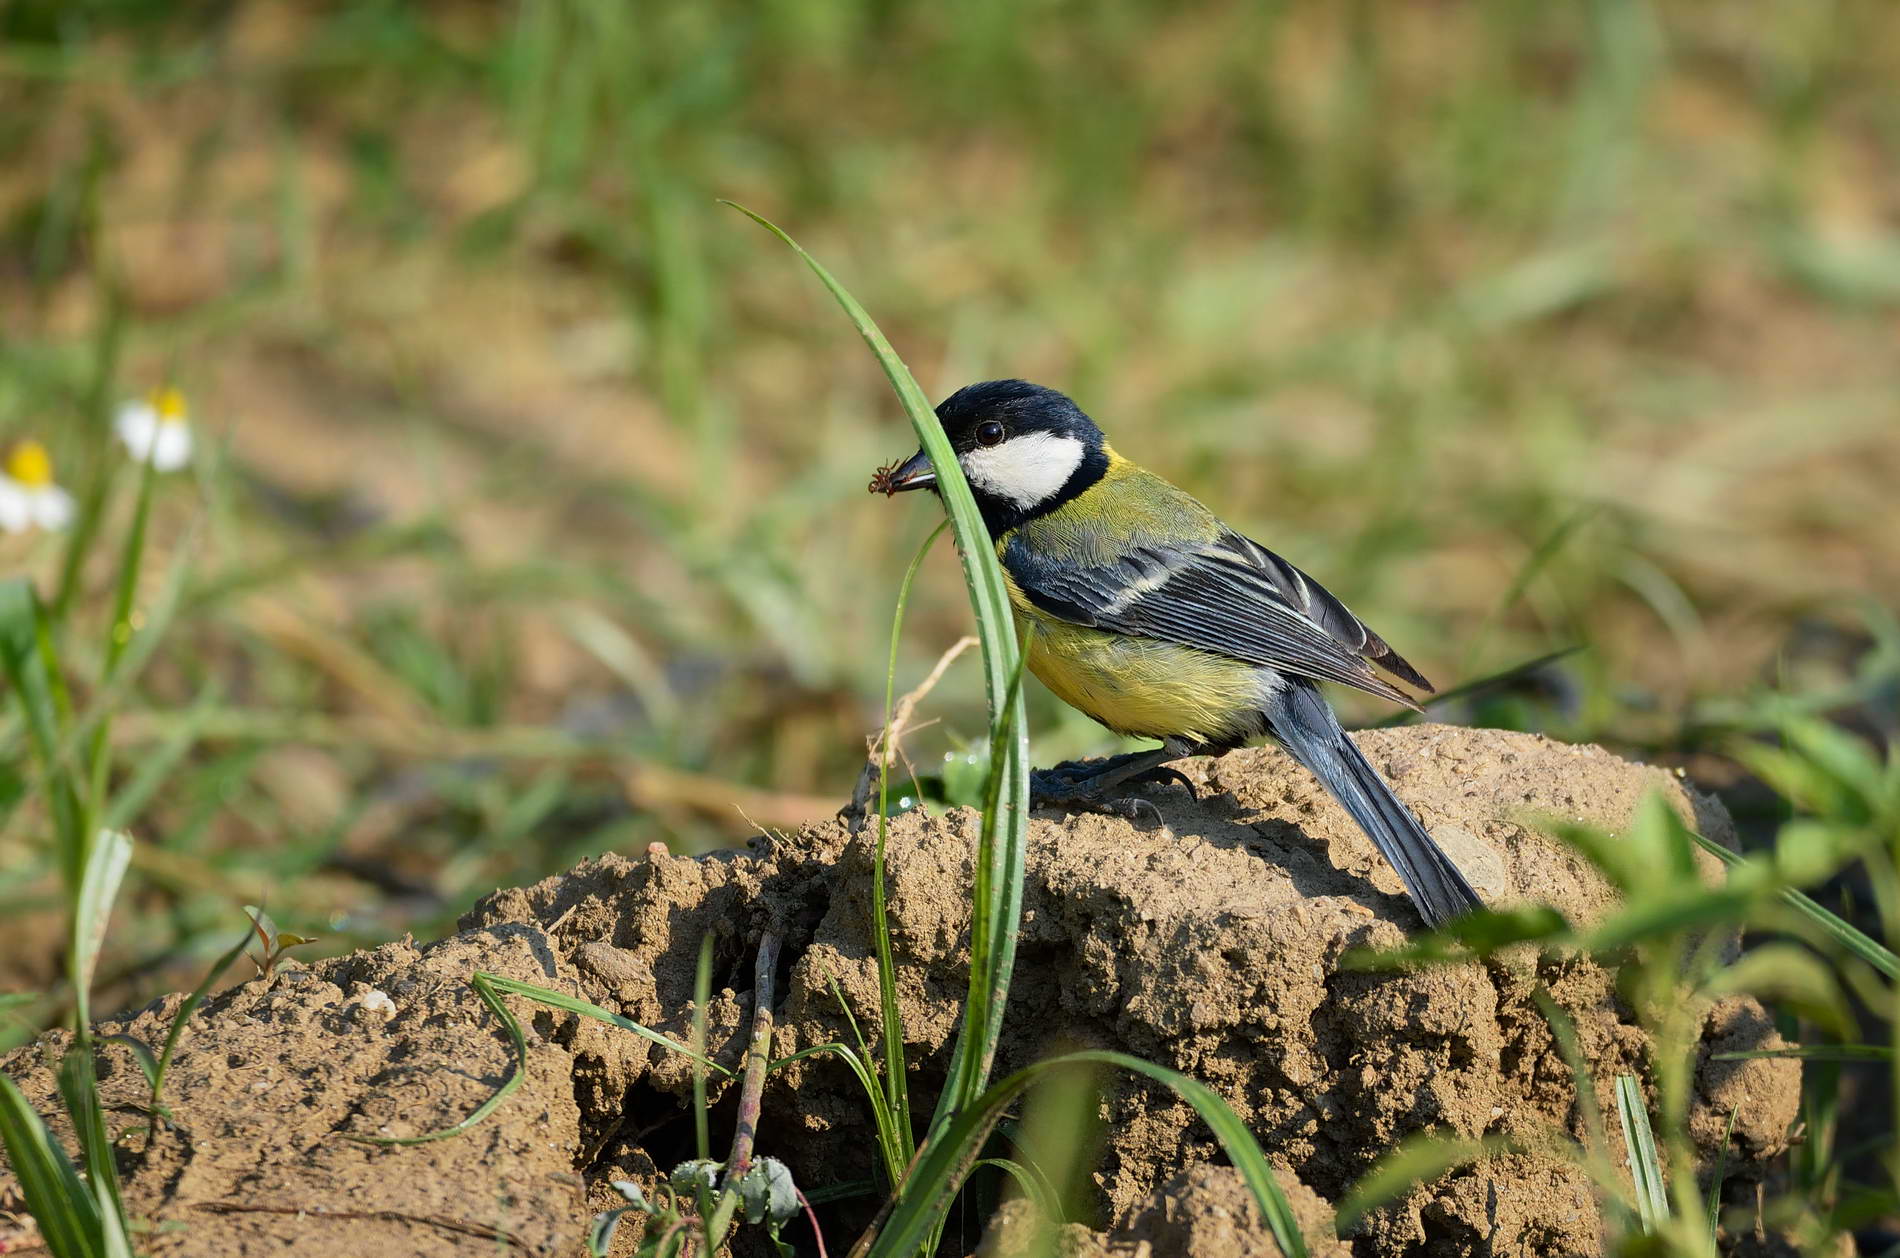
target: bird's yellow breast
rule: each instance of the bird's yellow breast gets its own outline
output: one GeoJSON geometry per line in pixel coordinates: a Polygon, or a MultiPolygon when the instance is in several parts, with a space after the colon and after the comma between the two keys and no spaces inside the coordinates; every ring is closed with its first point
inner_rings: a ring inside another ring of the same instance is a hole
{"type": "MultiPolygon", "coordinates": [[[[1117,732],[1132,736],[1214,742],[1250,736],[1258,731],[1262,689],[1261,670],[1249,664],[1190,647],[1077,625],[1051,616],[1031,603],[1004,569],[1019,638],[1027,641],[1027,667],[1060,699],[1117,732]]],[[[1073,500],[997,539],[999,557],[1014,538],[1056,562],[1087,567],[1110,565],[1134,547],[1161,540],[1198,541],[1218,535],[1221,525],[1202,504],[1161,478],[1107,450],[1109,465],[1102,479],[1073,500]]]]}
{"type": "Polygon", "coordinates": [[[1192,742],[1216,741],[1252,734],[1262,695],[1255,667],[1192,648],[1080,626],[1054,619],[1028,604],[1012,580],[1009,584],[1019,638],[1027,641],[1027,668],[1062,700],[1118,733],[1137,737],[1178,738],[1192,742]]]}

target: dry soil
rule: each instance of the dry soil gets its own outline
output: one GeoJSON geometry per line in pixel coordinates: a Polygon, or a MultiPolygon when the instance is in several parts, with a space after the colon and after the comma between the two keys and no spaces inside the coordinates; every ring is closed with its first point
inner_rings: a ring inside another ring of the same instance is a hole
{"type": "MultiPolygon", "coordinates": [[[[878,1006],[869,893],[874,827],[844,816],[792,835],[764,834],[746,850],[703,857],[613,855],[477,903],[454,936],[423,946],[406,941],[246,983],[215,998],[189,1023],[166,1092],[175,1122],[147,1146],[136,1107],[143,1080],[125,1047],[107,1047],[103,1065],[131,1201],[154,1255],[578,1253],[590,1214],[610,1203],[609,1179],[649,1180],[692,1150],[691,1076],[683,1060],[625,1032],[515,999],[530,1028],[525,1083],[498,1111],[455,1138],[406,1146],[367,1145],[348,1136],[416,1136],[454,1124],[494,1091],[510,1068],[508,1044],[465,980],[481,968],[579,995],[678,1038],[689,1033],[696,956],[704,935],[715,939],[710,1051],[736,1066],[751,1011],[753,955],[764,930],[783,934],[776,1053],[852,1038],[845,1006],[869,1032],[878,1006]]],[[[1031,825],[1022,933],[999,1070],[1069,1047],[1116,1047],[1204,1080],[1234,1106],[1274,1161],[1321,1255],[1600,1254],[1596,1190],[1570,1162],[1516,1151],[1455,1170],[1369,1217],[1345,1242],[1330,1241],[1332,1204],[1384,1152],[1415,1131],[1543,1139],[1553,1129],[1583,1133],[1578,1096],[1534,995],[1541,986],[1572,1016],[1604,1109],[1618,1072],[1649,1079],[1650,1040],[1602,967],[1586,958],[1474,964],[1404,973],[1341,968],[1350,949],[1398,945],[1419,923],[1392,874],[1342,812],[1278,751],[1262,748],[1189,764],[1198,799],[1177,785],[1146,789],[1136,818],[1038,813],[1031,825]]],[[[1646,793],[1659,791],[1706,835],[1731,840],[1727,816],[1669,773],[1531,735],[1428,726],[1363,734],[1362,747],[1492,899],[1549,901],[1580,922],[1603,916],[1616,897],[1589,866],[1538,828],[1556,817],[1622,831],[1646,793]]],[[[1276,1253],[1208,1129],[1166,1089],[1131,1077],[1106,1078],[1104,1142],[1092,1189],[1098,1230],[1070,1229],[1074,1253],[1236,1255],[1276,1253]]],[[[962,811],[898,819],[890,828],[891,913],[913,1093],[925,1113],[942,1079],[967,975],[966,910],[977,818],[962,811]]],[[[1742,1192],[1786,1146],[1800,1084],[1795,1061],[1708,1062],[1711,1051],[1779,1043],[1761,1007],[1733,998],[1703,1012],[1695,1133],[1709,1159],[1735,1111],[1726,1157],[1731,1191],[1742,1192]]],[[[785,1160],[806,1189],[877,1177],[870,1115],[854,1078],[836,1061],[815,1057],[782,1069],[768,1082],[760,1148],[785,1160]]],[[[55,1034],[3,1063],[44,1113],[54,1113],[55,1034]]],[[[100,1029],[158,1043],[174,1005],[169,1000],[100,1029]]],[[[825,1208],[834,1253],[869,1211],[863,1198],[825,1208]]],[[[732,1094],[714,1089],[715,1145],[730,1133],[732,1094]]],[[[1000,1215],[986,1252],[1005,1253],[1019,1208],[1000,1215]]],[[[11,1181],[0,1180],[0,1208],[18,1207],[11,1181]]]]}

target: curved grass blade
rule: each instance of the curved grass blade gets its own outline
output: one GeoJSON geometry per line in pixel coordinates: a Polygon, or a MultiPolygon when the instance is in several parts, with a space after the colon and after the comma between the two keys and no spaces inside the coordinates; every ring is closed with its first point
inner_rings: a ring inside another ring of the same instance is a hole
{"type": "MultiPolygon", "coordinates": [[[[1420,707],[1426,711],[1517,679],[1584,650],[1584,644],[1575,644],[1518,663],[1501,670],[1428,696],[1419,701],[1420,707]]],[[[1405,725],[1421,719],[1421,713],[1406,709],[1372,724],[1369,728],[1389,728],[1405,725]]]]}
{"type": "Polygon", "coordinates": [[[973,1165],[972,1170],[989,1167],[1007,1174],[1018,1184],[1024,1195],[1033,1205],[1039,1219],[1050,1228],[1062,1224],[1061,1209],[1056,1190],[1045,1175],[1031,1164],[1027,1164],[1007,1158],[994,1156],[980,1159],[973,1165]]]}
{"type": "Polygon", "coordinates": [[[162,1050],[156,1054],[144,1043],[128,1035],[107,1036],[110,1042],[122,1043],[132,1049],[150,1085],[149,1107],[153,1121],[147,1135],[146,1145],[148,1149],[155,1134],[158,1120],[169,1117],[169,1111],[162,1103],[163,1082],[185,1025],[217,980],[244,952],[253,936],[248,930],[236,944],[218,959],[173,1015],[162,1050]]]}
{"type": "Polygon", "coordinates": [[[413,1137],[375,1137],[346,1132],[340,1134],[343,1138],[360,1143],[392,1147],[416,1145],[449,1138],[464,1133],[487,1117],[519,1086],[524,1076],[528,1048],[524,1033],[519,1023],[501,1000],[498,991],[504,984],[513,982],[485,972],[478,972],[470,979],[470,985],[486,1006],[499,1018],[510,1041],[514,1064],[507,1078],[488,1099],[467,1116],[449,1127],[413,1137]]]}
{"type": "MultiPolygon", "coordinates": [[[[1798,890],[1787,887],[1778,893],[1786,903],[1813,922],[1832,939],[1891,979],[1900,980],[1900,957],[1798,890]]],[[[1689,837],[1700,847],[1732,868],[1747,863],[1746,858],[1692,830],[1689,837]]]]}
{"type": "Polygon", "coordinates": [[[1722,1192],[1727,1173],[1727,1166],[1730,1144],[1739,1107],[1730,1109],[1722,1143],[1719,1149],[1707,1202],[1707,1225],[1710,1244],[1718,1242],[1722,1192]]]}
{"type": "Polygon", "coordinates": [[[52,645],[47,614],[29,578],[19,577],[0,582],[0,675],[5,677],[18,701],[28,738],[44,779],[43,788],[58,845],[62,872],[67,888],[76,888],[82,876],[88,847],[83,805],[72,774],[63,770],[59,750],[63,729],[70,717],[70,707],[52,645]]]}
{"type": "Polygon", "coordinates": [[[833,1054],[843,1059],[857,1078],[871,1106],[889,1184],[894,1187],[908,1163],[908,1154],[903,1152],[888,1101],[863,1057],[849,1046],[838,1041],[809,1047],[772,1062],[767,1066],[768,1072],[804,1058],[824,1054],[833,1054]]]}
{"type": "Polygon", "coordinates": [[[734,1073],[708,1057],[696,1053],[688,1046],[592,1003],[535,985],[484,971],[474,975],[495,991],[526,996],[554,1008],[584,1016],[630,1031],[719,1073],[729,1079],[736,1077],[734,1073]]]}
{"type": "Polygon", "coordinates": [[[1416,1185],[1493,1154],[1512,1151],[1517,1145],[1506,1136],[1492,1135],[1477,1139],[1458,1139],[1423,1133],[1403,1141],[1395,1150],[1379,1159],[1347,1192],[1338,1204],[1336,1228],[1343,1234],[1351,1229],[1369,1212],[1409,1191],[1416,1185]]]}
{"type": "Polygon", "coordinates": [[[907,1258],[918,1251],[944,1217],[966,1177],[978,1159],[984,1142],[1009,1105],[1040,1075],[1052,1069],[1078,1064],[1105,1064],[1138,1073],[1167,1085],[1192,1105],[1214,1133],[1253,1194],[1272,1235],[1287,1258],[1306,1258],[1307,1246],[1261,1148],[1232,1109],[1211,1088],[1175,1071],[1119,1052],[1088,1049],[1044,1060],[1003,1078],[931,1135],[874,1240],[868,1233],[852,1251],[874,1258],[907,1258]]]}
{"type": "Polygon", "coordinates": [[[848,316],[882,366],[935,470],[938,492],[953,525],[980,640],[992,728],[1008,733],[997,794],[1000,806],[985,815],[979,866],[986,872],[991,893],[973,904],[972,937],[978,936],[978,922],[992,947],[983,955],[973,951],[970,1000],[954,1051],[950,1085],[941,1095],[932,1130],[977,1098],[992,1066],[1013,965],[1024,872],[1028,789],[1027,727],[1020,692],[1013,687],[1022,666],[1007,589],[986,528],[950,444],[927,399],[903,362],[859,302],[814,258],[778,226],[740,205],[724,202],[772,232],[802,258],[848,316]]]}
{"type": "Polygon", "coordinates": [[[20,1183],[22,1194],[50,1249],[54,1254],[85,1258],[106,1253],[98,1204],[62,1147],[10,1078],[0,1073],[0,1143],[4,1143],[10,1166],[20,1183]]]}

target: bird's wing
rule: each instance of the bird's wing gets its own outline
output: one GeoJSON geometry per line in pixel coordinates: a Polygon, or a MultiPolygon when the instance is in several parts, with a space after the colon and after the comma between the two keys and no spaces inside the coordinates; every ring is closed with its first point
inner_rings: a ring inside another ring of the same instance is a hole
{"type": "Polygon", "coordinates": [[[1414,701],[1371,669],[1375,663],[1412,685],[1431,691],[1428,681],[1321,585],[1280,557],[1229,529],[1207,541],[1131,547],[1112,563],[1093,565],[1048,562],[1015,537],[1003,547],[1002,563],[1030,603],[1043,612],[1075,624],[1176,643],[1296,675],[1342,683],[1414,708],[1414,701]]]}

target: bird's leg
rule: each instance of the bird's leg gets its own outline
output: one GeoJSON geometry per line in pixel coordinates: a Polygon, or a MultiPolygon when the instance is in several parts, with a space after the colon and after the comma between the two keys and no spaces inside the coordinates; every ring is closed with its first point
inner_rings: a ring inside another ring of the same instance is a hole
{"type": "Polygon", "coordinates": [[[1096,762],[1070,762],[1031,775],[1031,792],[1034,803],[1064,806],[1097,805],[1107,793],[1118,787],[1142,780],[1177,781],[1194,794],[1193,784],[1179,771],[1164,766],[1184,754],[1182,749],[1171,743],[1155,749],[1121,754],[1096,762]]]}

